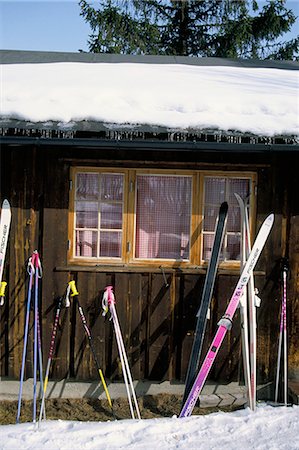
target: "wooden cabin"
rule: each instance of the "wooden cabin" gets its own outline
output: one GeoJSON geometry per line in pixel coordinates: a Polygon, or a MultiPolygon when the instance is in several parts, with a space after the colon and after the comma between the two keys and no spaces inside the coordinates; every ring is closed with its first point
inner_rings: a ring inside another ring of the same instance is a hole
{"type": "MultiPolygon", "coordinates": [[[[3,107],[0,118],[1,201],[6,197],[12,206],[12,222],[4,275],[8,284],[5,303],[1,310],[0,327],[1,376],[18,379],[20,373],[28,283],[27,262],[33,251],[38,249],[43,269],[39,295],[43,354],[47,358],[57,300],[64,295],[69,280],[75,280],[80,300],[91,328],[98,358],[105,376],[112,380],[123,379],[111,322],[103,317],[101,301],[104,288],[108,285],[114,286],[117,311],[134,379],[183,381],[186,375],[196,320],[213,240],[216,217],[221,201],[228,201],[229,215],[204,344],[204,352],[210,343],[240,274],[240,215],[234,192],[249,200],[251,235],[253,240],[266,215],[275,213],[275,223],[255,270],[255,281],[262,303],[257,312],[258,328],[258,383],[273,382],[276,371],[281,300],[281,258],[289,259],[287,314],[288,336],[288,363],[290,379],[299,379],[299,156],[298,133],[291,131],[267,133],[241,130],[238,124],[221,129],[221,120],[228,118],[222,113],[214,124],[171,125],[163,124],[154,90],[142,90],[141,79],[132,78],[130,88],[136,88],[136,98],[143,95],[157,107],[157,122],[146,122],[146,112],[138,119],[131,101],[126,122],[114,116],[113,103],[119,99],[107,96],[103,85],[101,101],[97,103],[92,96],[87,101],[103,119],[90,115],[76,119],[71,110],[73,104],[84,112],[86,105],[80,102],[88,92],[88,79],[82,78],[76,96],[69,97],[70,113],[68,121],[47,113],[53,102],[61,100],[61,111],[65,106],[64,92],[70,89],[67,76],[62,81],[55,71],[67,62],[74,72],[84,63],[85,70],[99,64],[114,69],[116,86],[123,81],[123,67],[142,65],[142,75],[151,68],[178,70],[187,66],[193,74],[198,68],[207,70],[205,81],[199,78],[198,89],[204,90],[212,82],[209,76],[219,69],[235,69],[235,84],[245,84],[243,72],[252,68],[263,77],[267,70],[280,74],[282,90],[287,75],[298,76],[298,64],[293,62],[232,60],[199,58],[79,54],[41,52],[1,51],[3,107]],[[52,93],[47,79],[39,84],[30,78],[30,73],[38,74],[41,65],[55,86],[52,93]],[[8,114],[6,108],[10,101],[13,106],[8,114]]],[[[71,301],[70,308],[64,308],[60,318],[50,379],[96,380],[97,374],[75,303],[71,301]]],[[[221,383],[242,380],[239,311],[222,346],[209,378],[221,383]]],[[[223,77],[223,96],[216,90],[210,101],[231,115],[231,107],[241,99],[228,97],[223,77]]],[[[184,114],[184,95],[189,83],[183,78],[175,90],[183,108],[174,117],[184,114]]],[[[272,117],[261,98],[260,110],[279,126],[284,114],[279,108],[272,117]]],[[[32,332],[31,328],[26,364],[26,377],[32,377],[32,332]]],[[[248,93],[259,98],[263,93],[247,85],[248,93]]],[[[242,109],[249,122],[254,118],[245,104],[242,109]]]]}

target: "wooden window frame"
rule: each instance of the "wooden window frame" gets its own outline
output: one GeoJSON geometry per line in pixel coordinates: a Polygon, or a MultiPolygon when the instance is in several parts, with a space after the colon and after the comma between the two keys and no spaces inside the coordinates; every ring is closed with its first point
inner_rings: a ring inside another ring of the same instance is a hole
{"type": "MultiPolygon", "coordinates": [[[[256,172],[249,171],[189,170],[154,169],[97,167],[78,166],[70,168],[70,194],[68,224],[68,251],[67,256],[68,264],[80,266],[99,266],[103,265],[127,267],[171,268],[198,268],[207,266],[208,261],[202,260],[203,233],[204,189],[204,177],[216,177],[246,179],[250,179],[251,192],[249,208],[250,208],[250,223],[251,233],[253,237],[256,212],[256,196],[257,176],[256,172]],[[190,176],[192,181],[191,217],[190,222],[190,259],[179,261],[172,259],[157,258],[157,259],[135,258],[136,226],[136,198],[137,194],[136,183],[137,175],[157,175],[190,176]],[[75,205],[76,177],[78,173],[116,173],[124,175],[123,209],[122,252],[122,257],[99,257],[89,257],[75,256],[75,205]]],[[[222,269],[240,269],[240,261],[229,260],[219,263],[222,269]]]]}
{"type": "MultiPolygon", "coordinates": [[[[201,177],[200,187],[201,197],[201,214],[203,220],[204,210],[204,200],[205,192],[204,179],[207,177],[231,179],[231,178],[242,179],[250,179],[250,187],[251,191],[250,195],[249,208],[250,213],[249,217],[250,235],[252,241],[254,235],[255,229],[256,206],[257,184],[257,173],[249,171],[244,172],[230,171],[201,171],[200,177],[201,177]]],[[[219,266],[224,269],[240,269],[240,261],[234,260],[228,260],[226,261],[221,261],[219,266]]],[[[201,266],[208,266],[208,261],[204,260],[202,256],[203,248],[203,232],[201,232],[200,237],[200,256],[201,266]]]]}

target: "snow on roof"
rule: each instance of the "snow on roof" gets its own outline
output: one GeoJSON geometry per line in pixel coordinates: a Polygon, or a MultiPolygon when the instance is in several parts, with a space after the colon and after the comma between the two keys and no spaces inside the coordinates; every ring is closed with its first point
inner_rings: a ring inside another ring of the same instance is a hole
{"type": "Polygon", "coordinates": [[[139,125],[162,126],[170,129],[189,130],[200,130],[209,129],[246,132],[264,136],[287,135],[299,135],[299,98],[298,89],[299,71],[260,67],[246,67],[182,64],[111,63],[55,62],[34,64],[1,64],[1,119],[15,119],[36,123],[41,122],[58,121],[61,127],[71,127],[82,121],[89,121],[121,125],[139,125]]]}

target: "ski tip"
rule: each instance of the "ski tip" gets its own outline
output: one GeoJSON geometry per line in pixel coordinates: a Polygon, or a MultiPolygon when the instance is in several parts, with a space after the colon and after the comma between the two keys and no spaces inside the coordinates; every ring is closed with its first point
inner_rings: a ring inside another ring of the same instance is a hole
{"type": "Polygon", "coordinates": [[[4,209],[8,209],[10,208],[10,204],[8,200],[6,199],[4,199],[2,204],[2,208],[4,209]]]}
{"type": "Polygon", "coordinates": [[[269,215],[268,216],[265,221],[269,226],[273,226],[272,225],[274,222],[274,214],[272,213],[269,215]]]}
{"type": "Polygon", "coordinates": [[[226,201],[222,203],[220,207],[220,213],[223,213],[228,211],[228,204],[226,201]]]}
{"type": "Polygon", "coordinates": [[[238,202],[242,202],[242,198],[241,197],[238,193],[234,193],[235,196],[238,201],[238,202]]]}

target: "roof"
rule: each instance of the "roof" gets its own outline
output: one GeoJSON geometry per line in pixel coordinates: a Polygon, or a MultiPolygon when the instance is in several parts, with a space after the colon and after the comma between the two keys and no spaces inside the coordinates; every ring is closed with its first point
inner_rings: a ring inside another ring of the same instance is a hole
{"type": "Polygon", "coordinates": [[[33,64],[65,62],[98,63],[128,63],[151,64],[180,64],[202,66],[218,66],[268,68],[272,68],[290,70],[299,70],[299,63],[295,61],[289,61],[242,59],[220,58],[212,57],[201,58],[197,57],[153,55],[135,55],[107,54],[80,52],[78,53],[67,52],[37,51],[0,50],[0,64],[33,64]]]}
{"type": "Polygon", "coordinates": [[[8,135],[10,129],[27,130],[27,135],[38,132],[51,134],[68,133],[73,137],[77,133],[103,133],[110,135],[129,133],[141,136],[150,133],[173,135],[178,134],[188,135],[191,140],[207,134],[217,136],[245,136],[249,139],[260,138],[276,139],[281,136],[289,141],[299,136],[298,86],[299,76],[299,63],[291,61],[277,61],[237,60],[218,58],[204,58],[169,56],[141,56],[80,53],[37,52],[1,50],[0,55],[2,82],[2,104],[0,116],[0,126],[4,135],[8,135]]]}

